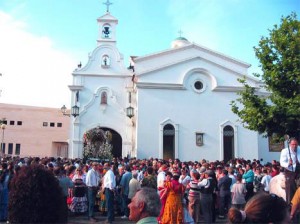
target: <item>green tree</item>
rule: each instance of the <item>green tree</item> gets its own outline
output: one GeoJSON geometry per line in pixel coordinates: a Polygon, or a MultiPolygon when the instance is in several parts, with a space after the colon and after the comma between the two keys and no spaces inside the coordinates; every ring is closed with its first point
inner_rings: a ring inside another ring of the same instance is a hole
{"type": "Polygon", "coordinates": [[[280,26],[274,25],[273,29],[269,30],[269,37],[262,37],[259,42],[258,47],[254,47],[256,56],[259,60],[262,74],[253,74],[257,77],[260,78],[269,94],[265,95],[260,94],[255,87],[251,86],[243,79],[238,80],[245,86],[244,90],[238,93],[239,97],[236,101],[231,101],[232,110],[240,119],[244,127],[256,131],[267,136],[276,135],[282,138],[285,134],[300,138],[300,46],[300,22],[297,18],[297,14],[293,12],[289,16],[281,18],[281,22],[280,26]]]}

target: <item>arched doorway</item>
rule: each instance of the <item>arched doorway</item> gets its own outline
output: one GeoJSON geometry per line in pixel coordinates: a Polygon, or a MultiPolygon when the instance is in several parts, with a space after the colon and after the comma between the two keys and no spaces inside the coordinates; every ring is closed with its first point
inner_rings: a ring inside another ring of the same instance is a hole
{"type": "Polygon", "coordinates": [[[175,159],[175,130],[174,126],[170,124],[166,124],[163,129],[163,159],[175,159]]]}
{"type": "Polygon", "coordinates": [[[223,132],[223,139],[224,161],[226,162],[234,158],[234,129],[230,126],[228,125],[224,127],[223,132]]]}
{"type": "Polygon", "coordinates": [[[113,146],[112,153],[114,157],[120,157],[121,159],[122,155],[122,138],[120,134],[112,129],[108,128],[100,128],[104,130],[102,131],[110,131],[112,135],[112,141],[109,143],[113,146]]]}

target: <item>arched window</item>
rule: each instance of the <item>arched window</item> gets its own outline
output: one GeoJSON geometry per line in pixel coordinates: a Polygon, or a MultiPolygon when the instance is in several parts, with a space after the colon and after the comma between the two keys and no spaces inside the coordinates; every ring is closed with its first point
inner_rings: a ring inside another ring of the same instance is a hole
{"type": "Polygon", "coordinates": [[[234,152],[234,130],[232,126],[228,125],[226,125],[223,129],[223,140],[224,160],[225,162],[229,161],[229,160],[234,158],[235,153],[234,152]]]}
{"type": "Polygon", "coordinates": [[[102,104],[106,105],[107,103],[107,93],[106,92],[102,92],[101,95],[101,104],[104,105],[102,104]]]}
{"type": "Polygon", "coordinates": [[[166,159],[175,159],[175,129],[173,125],[171,124],[166,124],[163,129],[163,158],[166,159]]]}

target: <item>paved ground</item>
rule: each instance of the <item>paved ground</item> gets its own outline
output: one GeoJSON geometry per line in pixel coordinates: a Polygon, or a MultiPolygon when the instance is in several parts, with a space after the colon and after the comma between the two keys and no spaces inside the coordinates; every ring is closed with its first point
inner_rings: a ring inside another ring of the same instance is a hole
{"type": "MultiPolygon", "coordinates": [[[[83,224],[90,223],[86,215],[82,215],[78,216],[70,215],[69,218],[68,223],[71,224],[83,224]]],[[[127,219],[121,219],[121,217],[120,216],[116,216],[115,219],[114,224],[132,224],[135,222],[132,222],[127,219]]],[[[105,223],[106,219],[106,217],[105,216],[101,216],[99,212],[95,212],[96,216],[95,217],[99,220],[95,223],[105,223]]],[[[217,219],[216,223],[227,223],[227,220],[224,219],[224,220],[217,219]]],[[[201,222],[204,223],[204,222],[205,221],[201,222]]]]}
{"type": "MultiPolygon", "coordinates": [[[[69,224],[82,224],[91,223],[93,222],[89,222],[87,216],[85,215],[73,216],[75,215],[70,215],[68,221],[69,224]]],[[[116,216],[115,219],[114,224],[132,224],[135,222],[132,222],[127,219],[121,219],[121,217],[120,216],[116,216]]],[[[95,223],[105,223],[106,219],[106,216],[102,216],[99,212],[96,212],[95,215],[95,217],[98,221],[95,223]]]]}
{"type": "MultiPolygon", "coordinates": [[[[76,216],[72,214],[69,214],[68,223],[69,224],[82,224],[93,223],[89,221],[86,215],[78,215],[76,216]]],[[[127,219],[121,219],[121,217],[120,216],[116,216],[114,221],[113,224],[133,224],[136,222],[132,222],[127,219]]],[[[95,216],[98,221],[94,223],[98,224],[104,224],[106,220],[106,216],[101,215],[100,212],[96,212],[95,215],[95,216]]],[[[227,223],[227,220],[225,219],[222,220],[217,218],[216,223],[227,223]]],[[[0,222],[0,224],[8,224],[5,222],[0,222]]],[[[204,221],[200,222],[203,223],[204,223],[204,221]]]]}

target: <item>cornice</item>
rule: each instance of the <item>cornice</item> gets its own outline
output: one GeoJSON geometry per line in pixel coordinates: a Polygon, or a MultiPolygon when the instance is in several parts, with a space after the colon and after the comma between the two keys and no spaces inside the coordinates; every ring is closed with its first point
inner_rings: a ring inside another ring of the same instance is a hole
{"type": "Polygon", "coordinates": [[[85,87],[82,85],[68,85],[69,89],[72,91],[79,91],[83,89],[85,87]]]}
{"type": "MultiPolygon", "coordinates": [[[[216,86],[216,87],[212,89],[212,91],[219,92],[237,92],[245,90],[246,89],[242,86],[216,86]]],[[[271,94],[268,92],[259,91],[262,89],[259,87],[254,87],[255,91],[255,95],[256,94],[260,96],[268,96],[271,94]]]]}
{"type": "Polygon", "coordinates": [[[184,90],[186,89],[182,84],[178,84],[162,83],[153,83],[144,82],[140,82],[136,83],[136,85],[137,88],[148,89],[167,89],[180,90],[184,90]]]}
{"type": "Polygon", "coordinates": [[[134,61],[135,62],[145,61],[155,57],[167,55],[171,53],[176,52],[183,51],[192,48],[196,48],[206,53],[208,53],[215,56],[231,62],[245,68],[248,68],[252,65],[234,58],[221,53],[207,48],[203,46],[193,43],[190,44],[182,47],[181,47],[173,49],[164,50],[159,52],[143,56],[135,58],[134,61]]]}
{"type": "Polygon", "coordinates": [[[212,91],[219,92],[236,92],[241,91],[245,89],[243,86],[216,86],[216,87],[212,89],[212,91]]]}
{"type": "Polygon", "coordinates": [[[189,57],[182,60],[178,60],[171,63],[166,64],[161,66],[158,66],[154,68],[146,70],[140,73],[137,70],[137,76],[141,76],[146,75],[152,72],[156,71],[160,71],[166,68],[176,65],[188,62],[189,61],[191,61],[195,59],[199,59],[208,63],[216,66],[223,69],[233,73],[241,77],[245,76],[246,77],[256,82],[260,81],[257,78],[250,76],[246,74],[241,73],[235,70],[224,66],[218,63],[211,61],[199,56],[191,56],[193,57],[189,57]]]}
{"type": "Polygon", "coordinates": [[[130,74],[120,73],[122,74],[118,73],[112,73],[114,74],[109,73],[103,74],[105,73],[100,74],[92,73],[74,73],[71,75],[75,76],[79,76],[94,77],[104,77],[119,78],[129,78],[133,76],[130,74]]]}

